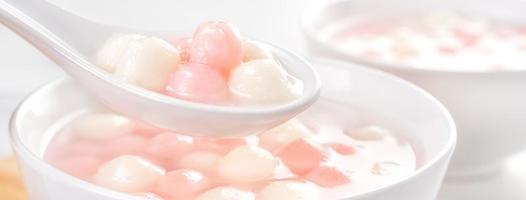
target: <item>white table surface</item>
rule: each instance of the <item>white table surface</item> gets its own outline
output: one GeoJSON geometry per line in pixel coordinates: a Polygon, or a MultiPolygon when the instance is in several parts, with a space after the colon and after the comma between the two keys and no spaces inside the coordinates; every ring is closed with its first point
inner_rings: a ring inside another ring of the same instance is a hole
{"type": "MultiPolygon", "coordinates": [[[[180,0],[176,1],[160,0],[93,0],[89,1],[81,0],[51,0],[51,1],[80,15],[95,21],[139,28],[152,29],[163,29],[169,28],[187,30],[192,29],[198,22],[208,19],[218,19],[213,16],[223,16],[219,19],[232,21],[248,36],[276,43],[303,54],[301,37],[298,27],[298,19],[301,9],[307,4],[309,0],[267,0],[263,1],[229,0],[220,1],[214,0],[180,0]],[[211,6],[203,6],[207,4],[215,4],[211,6]]],[[[40,85],[60,77],[65,76],[62,71],[41,54],[17,36],[5,28],[0,26],[0,156],[10,154],[10,150],[7,133],[8,120],[11,113],[20,100],[40,85]]],[[[474,183],[451,183],[447,184],[440,200],[468,199],[487,200],[501,199],[510,200],[519,200],[526,199],[526,152],[511,158],[500,174],[492,178],[474,183]]]]}

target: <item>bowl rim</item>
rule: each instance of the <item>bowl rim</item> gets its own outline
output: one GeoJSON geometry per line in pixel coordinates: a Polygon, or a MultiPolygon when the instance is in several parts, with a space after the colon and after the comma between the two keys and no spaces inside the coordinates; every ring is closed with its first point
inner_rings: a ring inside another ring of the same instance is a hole
{"type": "MultiPolygon", "coordinates": [[[[54,178],[62,184],[72,184],[78,186],[79,189],[88,191],[103,195],[104,196],[112,197],[120,199],[143,200],[143,198],[122,192],[120,192],[99,186],[80,179],[66,173],[46,162],[39,156],[29,149],[22,141],[17,123],[19,115],[19,111],[23,108],[26,102],[43,92],[72,79],[66,77],[62,77],[47,83],[35,89],[25,97],[23,99],[16,107],[11,116],[9,122],[9,133],[11,145],[16,157],[21,156],[30,161],[32,166],[40,171],[45,171],[49,176],[54,178]]],[[[21,159],[16,158],[20,168],[22,168],[21,159]]]]}
{"type": "MultiPolygon", "coordinates": [[[[447,141],[435,155],[418,168],[410,175],[401,179],[382,186],[369,191],[354,194],[343,199],[361,198],[371,195],[376,195],[399,185],[409,182],[439,163],[444,159],[448,159],[442,162],[447,162],[450,158],[457,142],[457,135],[456,126],[451,115],[441,103],[430,94],[417,86],[407,81],[382,71],[340,61],[318,58],[312,59],[314,63],[322,63],[346,66],[350,66],[354,70],[361,71],[365,73],[369,73],[395,81],[406,87],[416,92],[421,94],[423,98],[427,99],[441,114],[449,128],[446,134],[448,135],[447,141]]],[[[84,181],[66,173],[54,167],[46,162],[28,148],[23,142],[18,128],[19,114],[20,110],[24,108],[26,102],[38,95],[67,81],[72,81],[68,78],[61,78],[41,86],[25,97],[23,101],[18,104],[10,119],[9,128],[9,134],[11,141],[12,147],[16,155],[21,156],[30,161],[32,165],[40,171],[44,171],[61,183],[66,184],[72,184],[80,189],[96,193],[100,195],[106,196],[118,199],[123,199],[143,200],[140,197],[116,191],[84,181]]],[[[352,69],[347,67],[343,67],[346,69],[352,69]]]]}
{"type": "Polygon", "coordinates": [[[521,74],[526,75],[526,69],[494,71],[490,70],[471,71],[465,70],[459,70],[455,71],[436,68],[425,68],[413,67],[401,64],[391,64],[364,58],[357,56],[347,54],[342,50],[334,45],[321,39],[318,35],[318,31],[315,27],[314,20],[321,18],[318,14],[330,9],[330,7],[349,2],[353,2],[355,0],[337,0],[333,1],[311,2],[303,11],[300,17],[299,21],[301,32],[305,39],[317,48],[319,48],[326,52],[333,54],[336,58],[368,66],[386,69],[393,69],[401,71],[427,73],[453,75],[489,75],[496,76],[500,75],[521,74]]]}

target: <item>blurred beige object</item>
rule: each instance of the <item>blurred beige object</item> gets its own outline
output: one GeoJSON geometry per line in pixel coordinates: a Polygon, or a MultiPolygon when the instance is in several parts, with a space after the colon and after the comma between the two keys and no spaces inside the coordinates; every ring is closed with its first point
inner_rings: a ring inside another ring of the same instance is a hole
{"type": "Polygon", "coordinates": [[[28,198],[23,186],[17,166],[16,160],[13,156],[8,158],[4,158],[0,159],[0,199],[5,200],[27,200],[28,198]]]}

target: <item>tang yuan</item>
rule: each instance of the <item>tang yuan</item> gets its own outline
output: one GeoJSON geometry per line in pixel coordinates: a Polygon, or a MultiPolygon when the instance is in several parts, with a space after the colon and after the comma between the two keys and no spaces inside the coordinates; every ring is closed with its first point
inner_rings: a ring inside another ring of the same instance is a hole
{"type": "Polygon", "coordinates": [[[229,152],[219,163],[218,168],[221,177],[225,179],[226,181],[234,183],[252,182],[263,181],[271,178],[274,173],[278,163],[275,157],[269,152],[257,146],[241,146],[229,152]]]}
{"type": "Polygon", "coordinates": [[[114,73],[119,64],[119,62],[128,49],[126,48],[131,45],[138,40],[143,39],[144,36],[136,34],[117,34],[107,40],[104,46],[99,51],[96,57],[96,60],[99,66],[100,67],[108,72],[114,73]]]}
{"type": "Polygon", "coordinates": [[[140,157],[127,155],[118,157],[100,166],[94,178],[95,183],[105,187],[125,192],[141,192],[150,191],[154,185],[164,173],[164,169],[154,165],[148,161],[140,157]]]}
{"type": "Polygon", "coordinates": [[[96,173],[99,167],[103,162],[98,158],[86,156],[77,156],[75,157],[65,158],[57,161],[55,164],[56,167],[63,171],[67,172],[67,173],[85,180],[90,180],[96,173]]]}
{"type": "Polygon", "coordinates": [[[200,25],[191,37],[183,36],[169,39],[170,43],[158,37],[134,34],[118,34],[108,39],[99,51],[96,57],[97,64],[106,71],[113,74],[120,79],[140,87],[169,96],[188,101],[226,106],[262,106],[282,104],[292,101],[300,95],[303,86],[301,81],[289,74],[285,67],[281,66],[265,45],[253,40],[243,39],[237,29],[230,23],[218,21],[210,21],[200,25]]]}
{"type": "Polygon", "coordinates": [[[262,59],[273,59],[273,57],[271,53],[264,46],[258,42],[251,40],[246,40],[242,42],[243,51],[244,55],[243,60],[245,62],[262,59]]]}
{"type": "Polygon", "coordinates": [[[228,73],[233,68],[234,68],[242,62],[243,56],[241,37],[239,31],[229,23],[223,22],[216,22],[206,22],[200,25],[194,34],[192,42],[190,46],[190,62],[203,64],[215,68],[220,71],[228,73]]]}
{"type": "Polygon", "coordinates": [[[179,199],[184,200],[189,199],[193,199],[202,192],[206,190],[211,184],[207,177],[199,171],[182,169],[170,172],[160,178],[155,187],[154,191],[164,197],[170,199],[179,199]]]}
{"type": "Polygon", "coordinates": [[[98,65],[101,66],[109,72],[115,74],[118,78],[146,89],[159,92],[163,91],[169,79],[171,72],[175,71],[178,67],[180,62],[179,53],[172,45],[161,39],[147,36],[127,35],[118,35],[109,39],[98,55],[99,61],[98,65]]]}
{"type": "Polygon", "coordinates": [[[195,137],[196,148],[201,151],[213,152],[221,155],[225,155],[226,154],[232,150],[240,146],[247,145],[251,139],[254,139],[252,137],[240,138],[213,138],[201,137],[197,137],[196,139],[195,137]]]}
{"type": "Polygon", "coordinates": [[[229,86],[235,99],[241,103],[246,104],[250,104],[265,105],[288,102],[298,97],[298,93],[293,86],[294,78],[289,75],[276,61],[268,59],[263,60],[256,60],[247,62],[242,64],[233,70],[230,79],[229,86]]]}
{"type": "Polygon", "coordinates": [[[159,134],[158,134],[152,138],[148,141],[148,146],[143,150],[147,153],[155,157],[160,158],[178,158],[187,153],[193,151],[193,147],[194,139],[191,137],[174,133],[168,132],[164,132],[159,134]]]}
{"type": "MultiPolygon", "coordinates": [[[[64,144],[55,144],[61,141],[53,141],[48,150],[51,154],[50,155],[65,157],[71,156],[74,157],[84,156],[101,158],[105,158],[108,153],[105,148],[101,148],[101,141],[97,141],[97,140],[94,141],[90,140],[78,139],[74,141],[69,141],[64,144]]],[[[68,131],[64,133],[69,133],[68,131]]]]}
{"type": "Polygon", "coordinates": [[[270,151],[274,151],[279,149],[297,140],[311,135],[312,134],[309,129],[302,124],[296,120],[292,120],[281,125],[259,135],[260,145],[270,151]]]}
{"type": "Polygon", "coordinates": [[[127,133],[132,131],[135,127],[135,123],[127,118],[119,115],[108,113],[93,113],[91,114],[86,114],[75,118],[68,128],[72,132],[76,134],[80,137],[87,139],[105,139],[119,136],[127,133]]]}
{"type": "Polygon", "coordinates": [[[225,77],[221,75],[218,71],[204,65],[189,63],[183,65],[180,69],[174,72],[171,77],[166,89],[168,94],[175,97],[191,101],[208,103],[206,102],[226,102],[229,96],[229,92],[227,83],[225,77]]]}
{"type": "Polygon", "coordinates": [[[188,63],[190,59],[190,47],[192,40],[192,38],[190,37],[184,37],[182,38],[176,38],[172,43],[176,48],[179,52],[180,60],[182,64],[188,63]]]}
{"type": "Polygon", "coordinates": [[[201,152],[195,152],[185,155],[179,160],[173,164],[174,168],[180,168],[193,169],[198,170],[206,174],[215,174],[216,172],[216,168],[222,158],[222,156],[218,154],[210,152],[206,152],[205,151],[201,152]]]}
{"type": "Polygon", "coordinates": [[[134,135],[125,135],[119,137],[106,140],[104,144],[103,145],[98,147],[99,148],[103,148],[103,151],[105,151],[105,155],[108,156],[118,156],[131,154],[135,154],[139,153],[143,151],[143,149],[147,147],[147,141],[145,141],[143,137],[138,136],[134,135]]]}

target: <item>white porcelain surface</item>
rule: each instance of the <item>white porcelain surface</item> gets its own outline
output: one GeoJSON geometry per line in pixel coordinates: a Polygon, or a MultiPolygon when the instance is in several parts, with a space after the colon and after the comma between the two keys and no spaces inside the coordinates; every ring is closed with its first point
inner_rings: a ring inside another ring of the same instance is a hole
{"type": "MultiPolygon", "coordinates": [[[[414,86],[391,76],[375,71],[352,65],[322,61],[317,60],[313,63],[318,67],[324,86],[322,90],[322,98],[341,101],[353,105],[358,105],[362,108],[376,110],[387,116],[392,116],[405,125],[411,130],[404,136],[414,142],[415,147],[421,156],[422,165],[414,175],[398,182],[368,193],[360,194],[349,199],[375,200],[388,199],[419,200],[431,200],[435,198],[446,170],[450,157],[453,152],[456,136],[454,124],[446,110],[431,96],[414,86]]],[[[51,132],[45,130],[56,120],[73,111],[81,108],[101,106],[81,90],[70,80],[60,80],[47,85],[35,93],[24,102],[13,117],[11,131],[13,146],[20,163],[23,174],[32,200],[65,199],[91,200],[95,199],[104,200],[115,200],[134,199],[129,196],[98,187],[76,179],[65,174],[53,168],[41,160],[42,151],[46,140],[50,139],[51,132]]]]}
{"type": "Polygon", "coordinates": [[[519,200],[526,199],[526,192],[524,192],[524,188],[526,188],[526,168],[524,167],[526,162],[526,151],[525,151],[513,156],[505,161],[502,167],[497,171],[486,176],[470,178],[462,180],[448,181],[444,183],[437,200],[469,200],[473,199],[480,200],[519,200]]]}
{"type": "MultiPolygon", "coordinates": [[[[242,106],[230,107],[197,103],[181,100],[146,90],[117,79],[97,67],[90,61],[105,40],[117,33],[136,31],[94,23],[64,10],[45,1],[37,0],[18,1],[8,0],[0,2],[0,22],[20,35],[55,62],[101,102],[113,110],[131,117],[152,123],[161,127],[200,136],[211,136],[242,135],[247,133],[264,131],[289,119],[303,111],[318,98],[320,86],[319,79],[316,73],[308,63],[295,54],[285,49],[272,45],[267,45],[268,49],[274,54],[276,58],[292,76],[302,81],[303,87],[301,94],[298,98],[286,103],[261,107],[257,106],[242,106]]],[[[158,36],[166,33],[153,33],[158,36]]]]}
{"type": "Polygon", "coordinates": [[[514,23],[525,21],[526,17],[523,13],[526,7],[526,2],[519,0],[492,1],[488,0],[468,0],[464,1],[452,0],[435,1],[429,0],[395,0],[391,1],[371,0],[332,0],[310,6],[303,15],[302,24],[311,53],[363,64],[392,73],[412,82],[428,91],[445,105],[452,114],[457,124],[459,135],[459,143],[451,164],[449,175],[454,176],[466,176],[492,172],[496,170],[505,158],[526,148],[524,141],[526,141],[526,94],[526,70],[509,72],[453,72],[434,70],[417,69],[404,66],[383,65],[373,61],[347,55],[319,39],[316,32],[323,25],[345,17],[351,17],[353,13],[384,14],[423,14],[427,12],[456,11],[475,15],[486,16],[514,23]]]}

